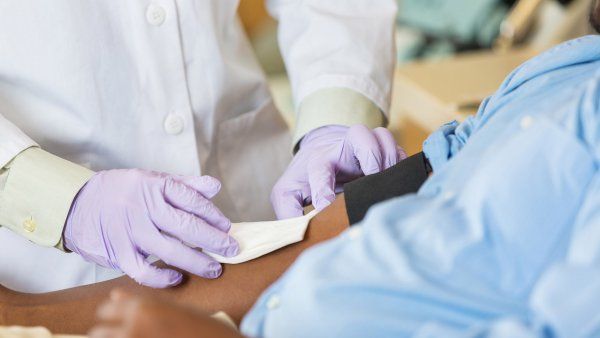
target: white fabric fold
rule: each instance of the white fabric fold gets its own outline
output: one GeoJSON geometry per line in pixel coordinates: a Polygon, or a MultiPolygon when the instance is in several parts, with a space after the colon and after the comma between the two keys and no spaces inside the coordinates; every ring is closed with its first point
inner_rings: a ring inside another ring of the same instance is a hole
{"type": "Polygon", "coordinates": [[[274,221],[233,223],[229,232],[230,235],[238,241],[240,247],[240,251],[238,255],[233,257],[226,257],[216,254],[208,252],[204,252],[221,263],[230,264],[237,264],[252,260],[291,244],[299,242],[303,239],[310,220],[318,213],[315,209],[309,213],[300,217],[283,220],[274,221]]]}

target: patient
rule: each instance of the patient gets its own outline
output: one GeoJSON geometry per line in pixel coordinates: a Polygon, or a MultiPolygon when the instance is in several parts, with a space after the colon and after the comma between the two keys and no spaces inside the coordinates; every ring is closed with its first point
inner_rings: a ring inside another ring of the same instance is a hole
{"type": "MultiPolygon", "coordinates": [[[[257,337],[598,337],[600,330],[600,174],[600,36],[590,36],[563,44],[523,65],[507,78],[496,94],[484,102],[477,115],[460,124],[448,124],[433,134],[424,145],[424,152],[435,172],[416,193],[372,207],[364,220],[333,240],[306,251],[258,300],[242,321],[241,330],[245,336],[257,337]]],[[[99,312],[101,323],[93,332],[99,336],[166,337],[159,318],[170,318],[169,322],[194,338],[216,329],[216,324],[190,310],[171,305],[156,305],[154,301],[118,295],[99,312]]],[[[232,337],[237,335],[220,330],[215,336],[232,337]]]]}
{"type": "MultiPolygon", "coordinates": [[[[241,333],[253,337],[597,337],[600,330],[600,170],[600,36],[590,36],[565,43],[522,65],[509,76],[496,93],[483,103],[478,113],[461,124],[451,123],[441,127],[424,142],[424,154],[434,173],[417,192],[371,207],[365,219],[344,232],[344,204],[348,204],[348,216],[352,211],[346,195],[312,221],[306,241],[245,265],[228,266],[222,279],[213,283],[230,283],[226,295],[211,288],[211,281],[196,281],[168,295],[172,301],[196,303],[202,311],[149,299],[145,290],[140,298],[128,294],[139,292],[126,280],[41,296],[2,293],[3,323],[37,323],[79,333],[90,325],[92,309],[115,285],[125,290],[114,293],[111,300],[99,310],[100,324],[91,332],[97,337],[166,337],[170,336],[187,337],[240,337],[205,314],[223,309],[239,320],[242,316],[241,333]],[[333,239],[309,249],[294,261],[302,249],[334,235],[333,239]],[[87,323],[78,327],[60,320],[87,323]],[[253,299],[269,284],[258,300],[253,299]]],[[[393,173],[378,177],[391,188],[396,184],[393,173]]],[[[596,0],[591,14],[595,23],[600,16],[596,0]]],[[[346,194],[362,189],[348,188],[346,194]]]]}

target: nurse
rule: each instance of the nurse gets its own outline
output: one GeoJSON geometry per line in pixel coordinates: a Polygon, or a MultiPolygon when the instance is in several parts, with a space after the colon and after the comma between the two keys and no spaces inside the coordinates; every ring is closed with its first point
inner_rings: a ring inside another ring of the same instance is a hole
{"type": "Polygon", "coordinates": [[[190,246],[229,256],[237,255],[238,245],[227,233],[231,220],[256,220],[273,218],[272,207],[280,218],[299,216],[305,203],[314,203],[319,210],[329,204],[342,184],[361,175],[378,172],[398,162],[404,156],[387,130],[379,127],[385,124],[394,63],[393,30],[396,9],[395,0],[268,1],[270,12],[280,21],[279,40],[292,85],[298,118],[292,136],[272,103],[267,84],[236,16],[238,1],[157,0],[116,2],[11,0],[0,3],[0,277],[0,284],[24,292],[43,292],[106,280],[123,271],[141,284],[164,288],[181,282],[180,272],[155,267],[146,261],[152,255],[173,266],[207,278],[219,277],[222,266],[190,246]]]}

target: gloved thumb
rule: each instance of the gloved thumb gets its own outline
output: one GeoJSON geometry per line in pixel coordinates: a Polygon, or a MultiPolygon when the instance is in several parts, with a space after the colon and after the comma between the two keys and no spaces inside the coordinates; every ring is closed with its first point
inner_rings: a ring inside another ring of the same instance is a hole
{"type": "Polygon", "coordinates": [[[288,189],[280,184],[278,182],[273,189],[271,195],[271,202],[276,214],[277,219],[285,219],[303,216],[303,204],[304,198],[299,190],[288,189]]]}
{"type": "Polygon", "coordinates": [[[308,172],[308,178],[310,187],[312,203],[317,210],[322,210],[329,205],[335,200],[335,191],[336,175],[334,165],[325,161],[314,161],[309,163],[307,168],[308,172]]]}
{"type": "Polygon", "coordinates": [[[175,270],[158,268],[147,261],[138,253],[135,253],[136,257],[132,264],[128,264],[128,266],[122,267],[123,272],[127,274],[138,283],[142,285],[154,288],[167,288],[180,284],[183,278],[183,275],[175,270]]]}

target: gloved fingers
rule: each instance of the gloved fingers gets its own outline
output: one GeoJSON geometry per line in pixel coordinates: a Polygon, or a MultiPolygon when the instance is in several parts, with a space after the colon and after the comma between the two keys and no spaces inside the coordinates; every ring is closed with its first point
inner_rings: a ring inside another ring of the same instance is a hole
{"type": "Polygon", "coordinates": [[[149,251],[168,265],[176,267],[201,277],[213,279],[219,277],[222,271],[222,267],[218,262],[199,251],[189,247],[179,240],[158,232],[152,241],[152,247],[149,251]]]}
{"type": "Polygon", "coordinates": [[[379,127],[373,130],[373,133],[377,140],[381,150],[383,161],[383,170],[387,169],[395,165],[401,160],[399,156],[397,144],[393,136],[387,128],[379,127]]]}
{"type": "Polygon", "coordinates": [[[174,178],[184,184],[202,194],[205,198],[210,199],[217,195],[221,188],[221,184],[219,180],[213,177],[205,175],[203,176],[194,176],[174,175],[174,178]]]}
{"type": "Polygon", "coordinates": [[[351,148],[355,158],[357,159],[364,174],[368,175],[380,172],[383,168],[383,160],[377,139],[370,129],[363,125],[356,125],[351,127],[348,131],[346,142],[351,148]]]}
{"type": "Polygon", "coordinates": [[[207,198],[193,189],[184,184],[172,178],[166,180],[164,193],[166,201],[174,207],[193,214],[203,219],[209,224],[225,232],[228,232],[231,226],[231,221],[207,198]]]}
{"type": "Polygon", "coordinates": [[[152,214],[151,217],[157,227],[176,238],[195,247],[228,257],[235,256],[239,251],[239,246],[236,240],[225,232],[210,225],[202,219],[194,215],[165,204],[164,209],[152,214]]]}
{"type": "Polygon", "coordinates": [[[317,210],[322,210],[329,205],[335,200],[335,194],[336,174],[334,165],[330,162],[318,160],[310,161],[307,167],[312,203],[317,210]]]}
{"type": "Polygon", "coordinates": [[[396,149],[398,156],[399,162],[404,160],[404,159],[408,158],[408,156],[404,149],[398,145],[397,144],[396,149]]]}
{"type": "Polygon", "coordinates": [[[138,252],[133,249],[120,253],[119,268],[126,274],[140,284],[154,288],[165,288],[177,285],[181,282],[183,277],[182,274],[174,270],[157,268],[143,258],[144,257],[138,252]]]}
{"type": "Polygon", "coordinates": [[[308,191],[308,189],[299,189],[299,184],[295,183],[295,180],[290,179],[286,172],[273,187],[270,197],[271,203],[278,219],[284,219],[302,216],[303,214],[303,208],[305,199],[310,195],[302,192],[303,190],[308,191]]]}

